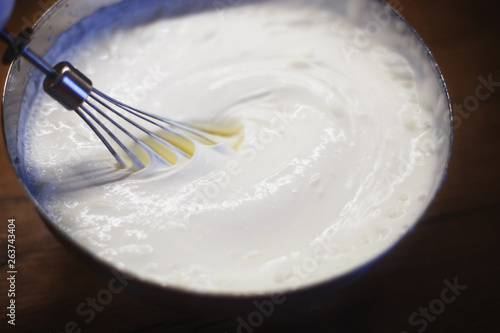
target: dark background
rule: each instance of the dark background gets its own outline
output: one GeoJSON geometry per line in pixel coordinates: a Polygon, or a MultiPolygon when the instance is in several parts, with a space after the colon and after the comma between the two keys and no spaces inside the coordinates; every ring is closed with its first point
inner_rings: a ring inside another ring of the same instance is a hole
{"type": "MultiPolygon", "coordinates": [[[[460,112],[460,105],[475,95],[480,76],[500,83],[500,4],[494,0],[400,0],[399,10],[426,42],[440,66],[449,89],[456,119],[454,146],[447,179],[434,202],[415,230],[396,247],[388,256],[357,282],[338,292],[292,310],[278,307],[254,332],[417,332],[424,325],[410,326],[409,317],[441,296],[446,280],[468,286],[441,314],[429,320],[425,332],[500,332],[500,263],[499,259],[500,199],[500,86],[472,112],[460,112]]],[[[78,305],[107,287],[107,282],[81,263],[61,245],[47,229],[18,183],[2,143],[0,155],[0,332],[64,332],[67,321],[76,321],[84,332],[177,332],[196,331],[237,332],[237,316],[221,313],[214,316],[196,317],[155,306],[124,293],[116,295],[88,326],[75,312],[78,305]],[[7,218],[16,218],[17,276],[17,311],[15,328],[6,323],[7,290],[6,247],[7,218]]],[[[27,23],[34,23],[51,0],[19,0],[7,28],[17,33],[27,23]]],[[[4,81],[8,68],[0,66],[0,82],[4,81]]]]}

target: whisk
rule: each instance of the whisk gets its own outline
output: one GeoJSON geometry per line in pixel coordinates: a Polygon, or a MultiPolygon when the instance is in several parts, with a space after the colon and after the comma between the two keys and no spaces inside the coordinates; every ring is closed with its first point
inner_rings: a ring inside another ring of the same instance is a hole
{"type": "Polygon", "coordinates": [[[184,123],[178,122],[136,109],[117,100],[107,95],[93,87],[92,81],[68,62],[61,62],[53,67],[40,56],[35,53],[28,47],[29,41],[21,35],[15,36],[1,29],[1,38],[10,45],[11,58],[21,56],[30,62],[46,76],[43,85],[44,91],[68,110],[76,112],[92,130],[115,158],[120,168],[143,169],[144,165],[140,158],[128,148],[107,124],[111,124],[116,129],[127,136],[144,149],[160,156],[170,164],[175,164],[177,153],[189,158],[194,152],[194,146],[193,139],[206,144],[215,145],[216,141],[208,132],[184,123]],[[146,139],[140,139],[124,126],[123,123],[132,125],[133,127],[146,134],[146,139]],[[109,139],[114,141],[130,160],[126,162],[114,148],[109,139]],[[145,127],[144,123],[152,124],[162,130],[161,134],[157,134],[145,127]],[[114,120],[109,114],[116,115],[114,120]],[[122,119],[122,124],[115,120],[122,119]],[[106,124],[101,120],[105,120],[106,124]]]}

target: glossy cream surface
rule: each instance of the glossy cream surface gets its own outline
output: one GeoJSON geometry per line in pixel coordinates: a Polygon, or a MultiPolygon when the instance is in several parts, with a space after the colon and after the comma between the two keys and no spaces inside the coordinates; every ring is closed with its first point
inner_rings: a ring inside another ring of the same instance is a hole
{"type": "Polygon", "coordinates": [[[210,293],[257,294],[304,287],[345,273],[386,251],[416,222],[436,190],[442,171],[440,150],[448,144],[446,136],[439,135],[436,108],[444,107],[434,102],[433,92],[441,89],[432,74],[415,61],[426,57],[419,42],[408,43],[407,28],[393,21],[372,38],[366,32],[370,28],[359,19],[364,12],[384,10],[368,1],[353,1],[339,7],[339,1],[308,1],[264,1],[163,18],[125,28],[110,29],[94,35],[56,57],[69,60],[92,79],[96,87],[118,99],[153,113],[188,122],[212,122],[239,121],[243,126],[243,140],[238,146],[196,144],[194,156],[170,167],[154,156],[144,169],[135,172],[114,168],[114,159],[76,113],[66,111],[41,92],[33,105],[26,131],[25,163],[29,175],[30,189],[47,214],[82,246],[124,271],[159,284],[210,293]]]}

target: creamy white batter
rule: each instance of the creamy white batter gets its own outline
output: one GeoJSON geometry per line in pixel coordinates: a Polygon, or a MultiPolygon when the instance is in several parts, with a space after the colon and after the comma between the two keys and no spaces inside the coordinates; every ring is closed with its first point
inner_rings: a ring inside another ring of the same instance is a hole
{"type": "Polygon", "coordinates": [[[138,173],[113,168],[113,158],[77,115],[67,111],[41,93],[31,113],[25,160],[30,176],[31,189],[47,214],[78,242],[107,261],[136,276],[170,286],[210,293],[256,294],[302,287],[343,274],[388,249],[415,223],[436,190],[442,171],[440,150],[448,145],[447,136],[438,134],[437,110],[447,107],[434,101],[434,92],[440,89],[436,78],[414,61],[426,56],[418,42],[409,42],[405,27],[400,26],[401,35],[394,28],[394,22],[362,46],[354,41],[368,29],[359,19],[361,10],[383,10],[364,1],[340,6],[339,1],[272,1],[245,4],[183,16],[166,18],[125,29],[113,29],[74,46],[73,50],[60,55],[93,79],[95,87],[127,103],[176,120],[217,122],[233,119],[244,125],[244,140],[236,150],[223,146],[197,145],[192,160],[169,167],[153,161],[138,173]],[[336,12],[341,6],[348,6],[347,12],[336,12]]]}

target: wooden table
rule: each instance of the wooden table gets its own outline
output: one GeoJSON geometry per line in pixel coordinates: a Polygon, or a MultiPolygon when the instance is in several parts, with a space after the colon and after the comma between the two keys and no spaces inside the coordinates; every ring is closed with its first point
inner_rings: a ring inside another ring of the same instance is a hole
{"type": "MultiPolygon", "coordinates": [[[[400,0],[399,9],[424,39],[440,65],[449,88],[457,124],[453,152],[447,180],[434,202],[414,232],[402,241],[393,252],[356,283],[339,292],[293,310],[278,309],[253,332],[415,332],[419,329],[429,332],[500,332],[500,263],[499,259],[500,209],[500,92],[499,86],[472,112],[460,111],[461,105],[471,101],[481,83],[477,77],[490,78],[500,83],[500,5],[494,0],[400,0]],[[456,280],[458,284],[467,286],[466,290],[456,290],[457,295],[447,294],[445,280],[453,284],[456,280]],[[417,312],[430,305],[436,316],[429,312],[427,319],[417,312]],[[409,320],[412,315],[416,322],[412,325],[409,320]]],[[[107,287],[107,283],[80,262],[59,243],[44,225],[19,185],[2,144],[0,155],[0,332],[65,332],[65,325],[73,320],[85,332],[179,332],[196,331],[237,332],[237,317],[223,313],[208,317],[197,317],[158,307],[123,293],[115,295],[112,301],[87,325],[76,312],[78,305],[107,287]],[[7,221],[10,217],[16,219],[17,274],[16,289],[16,327],[6,324],[7,289],[6,254],[7,221]]],[[[15,31],[40,16],[46,3],[52,1],[19,0],[15,11],[8,28],[15,31]]],[[[7,69],[3,65],[0,76],[5,78],[7,69]]]]}

